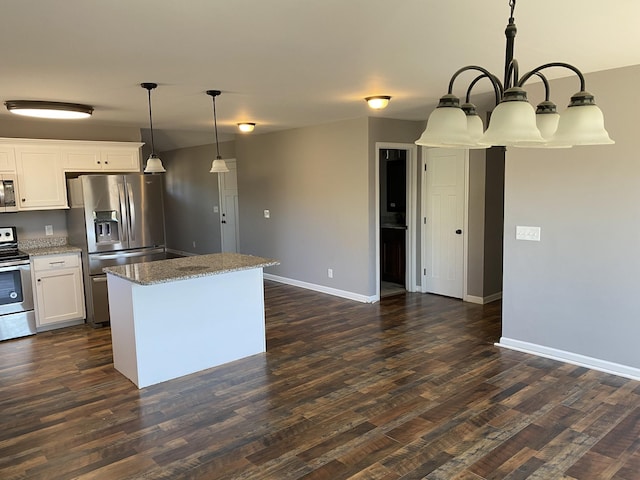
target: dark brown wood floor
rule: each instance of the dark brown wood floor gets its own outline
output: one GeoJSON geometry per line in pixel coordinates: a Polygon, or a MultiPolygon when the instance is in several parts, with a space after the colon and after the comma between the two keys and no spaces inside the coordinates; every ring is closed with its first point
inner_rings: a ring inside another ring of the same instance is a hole
{"type": "Polygon", "coordinates": [[[140,390],[112,368],[109,328],[95,330],[81,326],[0,343],[0,477],[4,479],[302,479],[525,479],[640,479],[640,383],[626,379],[494,347],[500,333],[500,302],[481,306],[425,294],[396,295],[371,306],[281,285],[266,283],[268,353],[140,390]]]}

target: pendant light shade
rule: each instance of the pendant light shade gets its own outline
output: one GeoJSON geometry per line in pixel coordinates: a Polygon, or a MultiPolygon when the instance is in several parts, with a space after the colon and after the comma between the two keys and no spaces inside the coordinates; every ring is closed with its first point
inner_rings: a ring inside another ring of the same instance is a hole
{"type": "Polygon", "coordinates": [[[207,90],[206,93],[212,97],[213,108],[213,112],[214,128],[215,135],[216,153],[217,151],[216,159],[213,160],[211,168],[209,173],[223,173],[230,172],[225,162],[220,155],[218,137],[217,126],[216,103],[215,98],[221,94],[221,90],[207,90]]]}
{"type": "Polygon", "coordinates": [[[467,117],[459,105],[459,99],[453,95],[446,95],[441,98],[438,106],[431,114],[428,119],[426,128],[419,139],[414,142],[418,145],[432,147],[467,148],[475,144],[469,133],[467,125],[467,117]]]}
{"type": "Polygon", "coordinates": [[[142,83],[140,86],[148,91],[148,101],[150,125],[151,141],[151,145],[152,151],[149,157],[145,168],[143,173],[162,173],[167,172],[163,165],[160,158],[156,155],[155,151],[153,129],[152,117],[151,100],[151,90],[156,88],[158,84],[152,83],[142,83]]]}

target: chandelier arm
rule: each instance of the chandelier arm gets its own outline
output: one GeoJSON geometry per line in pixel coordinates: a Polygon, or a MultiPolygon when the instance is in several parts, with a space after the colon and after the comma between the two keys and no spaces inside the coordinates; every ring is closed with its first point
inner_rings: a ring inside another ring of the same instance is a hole
{"type": "Polygon", "coordinates": [[[545,91],[545,101],[549,101],[550,87],[549,83],[546,77],[542,73],[538,72],[534,74],[539,77],[542,81],[544,85],[545,91]]]}
{"type": "Polygon", "coordinates": [[[512,58],[508,64],[506,70],[505,78],[504,83],[504,88],[507,89],[518,85],[519,80],[519,65],[517,59],[512,58]]]}
{"type": "Polygon", "coordinates": [[[559,67],[566,68],[573,71],[578,76],[580,83],[580,91],[585,91],[585,80],[583,75],[581,71],[576,67],[567,63],[561,62],[552,62],[540,66],[526,73],[518,82],[517,86],[522,87],[531,76],[540,74],[539,72],[547,68],[555,67],[559,67]]]}
{"type": "Polygon", "coordinates": [[[474,70],[481,72],[483,74],[480,78],[488,78],[491,82],[494,88],[497,97],[501,98],[504,91],[503,87],[498,78],[482,66],[470,65],[461,68],[452,75],[449,85],[448,94],[452,94],[453,90],[453,86],[456,79],[460,74],[467,71],[474,70]]]}
{"type": "MultiPolygon", "coordinates": [[[[492,78],[488,75],[483,73],[484,74],[480,75],[473,80],[468,87],[465,99],[466,103],[470,103],[470,95],[473,88],[478,82],[484,78],[492,78]]],[[[496,87],[496,82],[492,80],[492,85],[494,86],[495,100],[496,106],[500,101],[501,96],[502,92],[496,87]]],[[[494,80],[497,80],[494,75],[494,80]]]]}

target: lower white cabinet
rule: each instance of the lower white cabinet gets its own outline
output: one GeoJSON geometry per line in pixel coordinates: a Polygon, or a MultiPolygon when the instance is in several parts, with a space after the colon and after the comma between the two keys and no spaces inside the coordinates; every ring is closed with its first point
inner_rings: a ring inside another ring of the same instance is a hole
{"type": "Polygon", "coordinates": [[[34,288],[36,319],[38,330],[45,330],[69,325],[75,323],[82,323],[85,318],[85,307],[82,272],[79,253],[38,256],[32,258],[32,268],[34,288]]]}

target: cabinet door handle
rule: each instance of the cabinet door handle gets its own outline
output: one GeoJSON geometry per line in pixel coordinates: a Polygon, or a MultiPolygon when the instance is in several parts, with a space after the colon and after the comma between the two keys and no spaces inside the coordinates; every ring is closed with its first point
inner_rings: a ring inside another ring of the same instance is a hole
{"type": "Polygon", "coordinates": [[[37,280],[38,283],[42,281],[41,280],[39,277],[37,280]]]}

